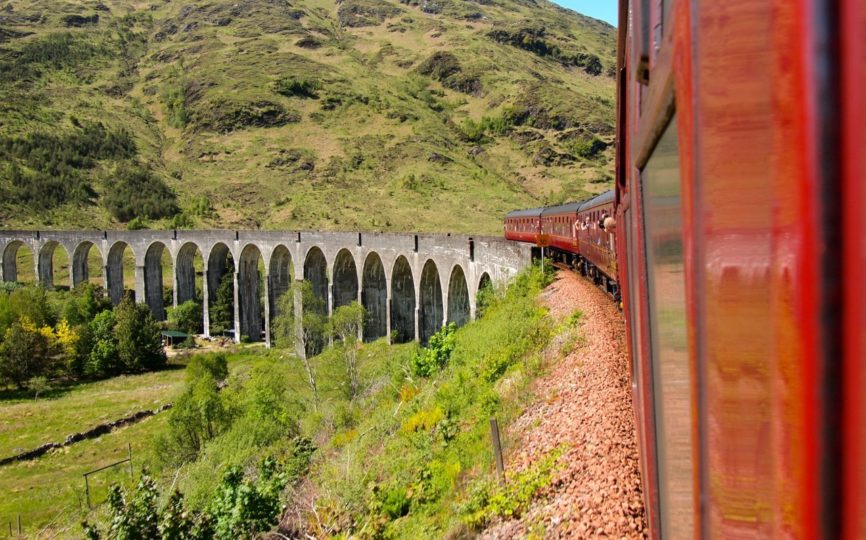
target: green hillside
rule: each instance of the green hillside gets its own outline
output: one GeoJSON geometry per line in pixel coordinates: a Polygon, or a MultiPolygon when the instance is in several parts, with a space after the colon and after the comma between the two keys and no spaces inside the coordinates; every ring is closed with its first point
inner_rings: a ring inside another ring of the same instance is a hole
{"type": "Polygon", "coordinates": [[[0,226],[126,228],[131,220],[152,227],[409,230],[497,233],[504,213],[511,209],[587,196],[610,186],[613,166],[615,29],[541,0],[229,0],[196,2],[38,0],[0,3],[0,226]]]}

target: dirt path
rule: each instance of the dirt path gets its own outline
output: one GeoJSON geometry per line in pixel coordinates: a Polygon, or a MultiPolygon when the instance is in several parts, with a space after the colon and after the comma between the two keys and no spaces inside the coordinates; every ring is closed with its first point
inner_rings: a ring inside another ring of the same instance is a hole
{"type": "Polygon", "coordinates": [[[640,481],[639,466],[631,398],[629,366],[625,345],[625,329],[622,317],[609,297],[584,279],[570,272],[560,272],[557,281],[543,293],[542,300],[550,309],[551,315],[559,321],[567,320],[576,309],[583,312],[580,332],[585,342],[550,368],[549,373],[536,382],[536,401],[509,427],[510,450],[506,456],[507,470],[522,470],[562,444],[568,449],[560,460],[563,467],[556,472],[546,497],[539,499],[520,519],[496,523],[483,532],[482,539],[522,538],[540,533],[544,538],[645,538],[647,532],[640,481]]]}

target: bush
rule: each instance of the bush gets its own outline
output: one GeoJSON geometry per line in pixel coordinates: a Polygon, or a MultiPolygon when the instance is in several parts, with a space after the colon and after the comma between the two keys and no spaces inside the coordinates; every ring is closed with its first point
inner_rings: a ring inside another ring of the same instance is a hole
{"type": "MultiPolygon", "coordinates": [[[[110,525],[106,538],[133,540],[142,539],[176,540],[185,539],[205,539],[228,540],[256,538],[277,524],[281,512],[280,494],[289,477],[273,459],[265,459],[260,463],[254,478],[247,478],[240,467],[230,467],[223,476],[206,511],[191,511],[184,508],[184,497],[179,491],[172,492],[162,510],[158,504],[159,494],[155,483],[145,470],[130,499],[120,486],[114,485],[110,490],[108,500],[110,525]]],[[[85,537],[91,540],[98,540],[103,536],[98,527],[85,521],[82,525],[85,537]]]]}
{"type": "Polygon", "coordinates": [[[176,307],[168,308],[167,315],[169,324],[175,328],[186,333],[193,334],[197,334],[201,332],[203,316],[201,303],[195,300],[188,300],[176,307]]]}
{"type": "Polygon", "coordinates": [[[216,381],[224,381],[228,376],[228,365],[226,355],[221,353],[214,353],[210,354],[202,354],[194,356],[187,365],[186,372],[188,380],[195,380],[206,374],[216,381]]]}
{"type": "Polygon", "coordinates": [[[296,97],[317,99],[319,97],[317,92],[321,87],[321,83],[315,80],[302,78],[294,76],[288,76],[280,79],[275,82],[273,88],[276,93],[289,97],[296,97]]]}
{"type": "Polygon", "coordinates": [[[432,375],[443,368],[448,361],[455,346],[455,339],[454,334],[456,330],[456,324],[450,323],[431,337],[427,347],[418,352],[413,358],[410,366],[413,374],[417,376],[428,377],[432,375]]]}

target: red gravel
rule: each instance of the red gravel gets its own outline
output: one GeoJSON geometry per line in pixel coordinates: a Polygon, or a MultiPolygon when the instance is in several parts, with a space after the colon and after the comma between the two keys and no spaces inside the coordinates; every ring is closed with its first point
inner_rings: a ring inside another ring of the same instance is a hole
{"type": "Polygon", "coordinates": [[[611,299],[588,281],[571,272],[560,272],[556,281],[543,292],[542,300],[557,321],[567,320],[575,310],[583,311],[583,316],[579,331],[586,341],[566,357],[555,360],[547,375],[536,380],[535,401],[509,428],[506,467],[509,471],[521,471],[561,445],[566,445],[567,450],[559,461],[562,467],[555,472],[550,488],[518,519],[494,523],[480,537],[489,539],[524,538],[531,532],[543,532],[544,538],[646,538],[647,530],[642,496],[623,318],[611,299]]]}

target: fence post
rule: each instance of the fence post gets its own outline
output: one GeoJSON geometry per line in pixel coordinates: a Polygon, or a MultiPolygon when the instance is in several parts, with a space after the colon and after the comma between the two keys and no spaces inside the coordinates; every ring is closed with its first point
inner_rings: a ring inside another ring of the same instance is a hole
{"type": "Polygon", "coordinates": [[[129,469],[131,481],[135,482],[134,481],[134,476],[132,460],[131,444],[127,442],[128,450],[129,469]]]}
{"type": "Polygon", "coordinates": [[[85,485],[86,502],[87,504],[88,510],[91,509],[90,498],[89,486],[88,475],[84,473],[85,485]]]}
{"type": "Polygon", "coordinates": [[[497,420],[494,418],[490,418],[490,425],[491,435],[496,463],[500,485],[505,483],[505,477],[503,460],[500,437],[497,420]]]}

